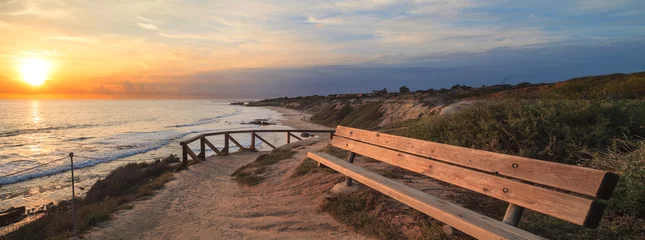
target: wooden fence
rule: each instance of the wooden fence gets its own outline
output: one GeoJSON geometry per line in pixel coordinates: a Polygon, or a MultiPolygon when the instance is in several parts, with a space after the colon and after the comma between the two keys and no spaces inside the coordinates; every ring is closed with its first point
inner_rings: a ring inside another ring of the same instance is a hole
{"type": "Polygon", "coordinates": [[[286,133],[287,137],[287,144],[291,142],[292,137],[298,140],[303,140],[292,133],[329,133],[331,138],[333,137],[334,129],[324,130],[312,130],[290,129],[283,130],[247,130],[227,131],[223,131],[204,133],[188,139],[181,141],[180,144],[182,147],[182,159],[184,167],[188,165],[188,155],[196,162],[206,159],[206,145],[218,155],[229,155],[229,143],[231,142],[237,146],[241,150],[258,151],[255,147],[256,139],[258,139],[271,148],[277,148],[256,133],[286,133]],[[230,135],[233,134],[239,134],[242,133],[247,133],[251,134],[251,143],[249,147],[244,147],[230,135]],[[217,148],[206,138],[210,136],[219,136],[224,134],[224,146],[221,150],[217,148]],[[200,154],[195,154],[187,145],[198,140],[200,141],[200,154]]]}

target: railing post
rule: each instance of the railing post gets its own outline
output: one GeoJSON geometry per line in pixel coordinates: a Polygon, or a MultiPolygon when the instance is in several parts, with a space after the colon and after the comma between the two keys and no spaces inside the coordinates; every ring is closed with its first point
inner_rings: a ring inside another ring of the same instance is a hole
{"type": "Polygon", "coordinates": [[[203,135],[200,139],[200,154],[199,156],[201,160],[205,160],[206,158],[206,152],[205,145],[206,145],[205,141],[205,137],[203,135]]]}
{"type": "Polygon", "coordinates": [[[516,227],[519,225],[520,219],[523,213],[524,209],[524,207],[518,206],[514,204],[510,203],[503,219],[503,222],[512,226],[516,227]]]}
{"type": "Polygon", "coordinates": [[[74,239],[76,240],[77,238],[76,225],[76,220],[75,201],[75,186],[74,181],[75,183],[74,174],[74,163],[73,159],[74,155],[72,151],[70,154],[69,152],[71,170],[71,174],[72,180],[71,178],[72,192],[72,199],[73,225],[73,229],[74,239]]]}
{"type": "Polygon", "coordinates": [[[287,132],[287,144],[291,143],[290,142],[291,135],[290,132],[287,132]]]}
{"type": "Polygon", "coordinates": [[[187,144],[180,143],[182,147],[182,163],[183,167],[187,167],[188,161],[188,154],[186,148],[187,148],[187,144]]]}
{"type": "MultiPolygon", "coordinates": [[[[350,152],[348,156],[347,162],[348,160],[348,162],[353,164],[355,156],[355,153],[354,152],[350,152]]],[[[346,185],[348,186],[352,186],[353,179],[349,177],[346,177],[346,185]]]]}
{"type": "Polygon", "coordinates": [[[224,150],[224,154],[225,156],[229,154],[229,134],[227,133],[225,133],[225,137],[224,150]]]}
{"type": "Polygon", "coordinates": [[[256,151],[255,144],[255,131],[252,131],[251,134],[251,141],[250,150],[255,151],[256,151]]]}

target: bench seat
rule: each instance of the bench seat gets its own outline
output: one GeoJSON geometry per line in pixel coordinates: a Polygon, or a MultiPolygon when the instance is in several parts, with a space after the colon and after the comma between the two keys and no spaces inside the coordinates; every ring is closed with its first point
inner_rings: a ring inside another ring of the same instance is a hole
{"type": "MultiPolygon", "coordinates": [[[[615,173],[594,169],[558,163],[449,145],[342,126],[338,126],[330,145],[350,152],[346,161],[321,153],[308,153],[309,157],[346,175],[348,186],[354,179],[422,212],[463,232],[479,239],[543,239],[538,236],[517,227],[525,208],[573,223],[585,227],[594,229],[598,227],[606,206],[605,200],[609,200],[620,178],[615,173]],[[456,186],[507,202],[509,204],[503,220],[498,221],[439,199],[351,164],[357,154],[417,173],[456,186]]],[[[445,230],[446,234],[451,234],[450,230],[445,230]]]]}
{"type": "Polygon", "coordinates": [[[325,153],[315,153],[309,152],[308,156],[316,161],[341,173],[359,182],[395,199],[432,217],[440,221],[455,227],[461,231],[467,234],[480,239],[546,239],[539,236],[496,220],[449,202],[440,199],[420,191],[407,186],[399,182],[385,177],[325,153]]]}

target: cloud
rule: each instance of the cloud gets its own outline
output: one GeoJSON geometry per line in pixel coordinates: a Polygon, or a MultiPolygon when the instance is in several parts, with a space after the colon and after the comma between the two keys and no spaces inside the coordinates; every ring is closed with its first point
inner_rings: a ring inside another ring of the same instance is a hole
{"type": "Polygon", "coordinates": [[[142,84],[135,84],[131,82],[128,80],[127,80],[122,83],[122,86],[125,93],[130,94],[139,94],[144,93],[144,85],[142,84]]]}
{"type": "Polygon", "coordinates": [[[139,19],[144,21],[146,22],[158,24],[164,23],[161,21],[149,18],[144,17],[142,16],[138,16],[139,19]]]}
{"type": "MultiPolygon", "coordinates": [[[[154,80],[147,80],[149,76],[165,76],[159,91],[176,88],[172,77],[235,69],[287,69],[286,78],[294,74],[305,82],[316,77],[303,76],[316,73],[330,74],[316,67],[332,65],[341,66],[365,66],[376,68],[381,65],[412,64],[433,64],[437,61],[452,61],[456,55],[466,54],[496,57],[493,53],[502,49],[517,51],[565,45],[570,47],[584,46],[597,42],[616,42],[642,35],[645,25],[639,18],[645,17],[642,1],[541,1],[411,0],[289,1],[285,0],[263,1],[88,1],[35,0],[7,2],[0,0],[0,30],[0,73],[13,73],[14,59],[29,55],[47,56],[57,63],[61,81],[75,82],[89,91],[104,83],[105,89],[122,92],[145,82],[146,91],[152,92],[154,80]],[[73,79],[93,79],[89,84],[73,79]],[[300,71],[288,69],[309,69],[300,71]]],[[[212,87],[208,83],[193,83],[189,88],[204,87],[203,92],[212,87]]],[[[362,76],[355,72],[342,77],[349,79],[362,76]]],[[[582,63],[593,64],[593,59],[579,58],[582,63]]],[[[216,80],[206,77],[205,82],[216,80]]],[[[228,80],[236,84],[235,77],[228,80]]],[[[611,64],[617,70],[623,68],[611,64]]]]}
{"type": "Polygon", "coordinates": [[[149,23],[144,23],[138,22],[137,25],[142,28],[150,30],[155,30],[159,29],[156,25],[149,23]]]}

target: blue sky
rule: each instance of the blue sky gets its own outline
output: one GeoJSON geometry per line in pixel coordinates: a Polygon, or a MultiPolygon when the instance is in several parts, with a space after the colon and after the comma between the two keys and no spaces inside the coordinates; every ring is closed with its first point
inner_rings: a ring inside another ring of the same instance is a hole
{"type": "Polygon", "coordinates": [[[618,0],[614,1],[524,1],[422,0],[404,1],[382,0],[318,1],[242,1],[160,0],[153,1],[0,0],[0,31],[7,33],[0,41],[0,79],[18,79],[11,66],[19,59],[29,55],[49,59],[57,66],[50,82],[52,90],[64,88],[71,93],[160,94],[231,98],[290,96],[344,92],[364,92],[376,88],[396,88],[406,84],[413,89],[441,88],[459,84],[478,86],[495,84],[508,77],[508,83],[561,81],[572,77],[620,72],[627,73],[645,70],[645,1],[618,0]]]}

